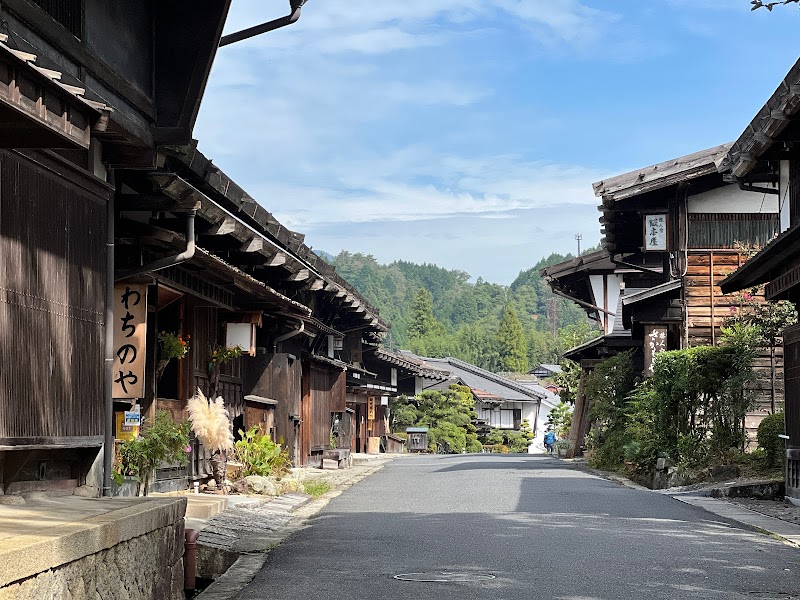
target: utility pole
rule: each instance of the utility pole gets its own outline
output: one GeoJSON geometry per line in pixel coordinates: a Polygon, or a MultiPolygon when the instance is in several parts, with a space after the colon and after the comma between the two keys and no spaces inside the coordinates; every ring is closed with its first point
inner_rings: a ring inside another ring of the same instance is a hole
{"type": "Polygon", "coordinates": [[[551,329],[551,335],[555,340],[557,332],[558,316],[558,311],[557,298],[553,297],[548,300],[547,305],[547,319],[551,329]]]}
{"type": "Polygon", "coordinates": [[[580,257],[581,253],[581,245],[582,235],[581,233],[577,233],[576,235],[575,233],[575,239],[577,242],[577,256],[580,257]]]}

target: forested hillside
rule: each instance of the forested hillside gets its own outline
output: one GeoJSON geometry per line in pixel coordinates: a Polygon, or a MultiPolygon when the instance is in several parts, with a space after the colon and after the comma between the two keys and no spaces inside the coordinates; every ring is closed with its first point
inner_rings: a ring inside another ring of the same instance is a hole
{"type": "Polygon", "coordinates": [[[371,255],[355,254],[344,251],[331,260],[339,272],[379,309],[383,317],[392,324],[386,346],[396,349],[409,349],[421,355],[434,357],[453,356],[491,370],[524,372],[540,363],[557,363],[563,351],[599,334],[584,312],[575,305],[553,294],[539,274],[541,268],[570,259],[571,255],[552,254],[518,276],[510,286],[489,283],[479,278],[472,284],[467,272],[443,269],[433,264],[417,264],[400,260],[381,266],[371,255]]]}

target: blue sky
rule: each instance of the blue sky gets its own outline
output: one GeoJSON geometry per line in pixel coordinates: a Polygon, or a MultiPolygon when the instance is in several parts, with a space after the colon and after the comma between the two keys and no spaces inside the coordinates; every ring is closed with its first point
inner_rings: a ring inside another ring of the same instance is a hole
{"type": "MultiPolygon", "coordinates": [[[[741,133],[799,56],[800,11],[796,5],[752,12],[746,0],[309,0],[297,24],[219,50],[195,132],[203,151],[288,227],[305,234],[308,245],[335,254],[342,249],[374,255],[381,262],[403,259],[457,269],[503,284],[551,252],[575,252],[575,233],[582,233],[585,247],[600,240],[592,181],[731,141],[741,133]]],[[[284,0],[233,0],[226,33],[288,13],[284,0]]]]}

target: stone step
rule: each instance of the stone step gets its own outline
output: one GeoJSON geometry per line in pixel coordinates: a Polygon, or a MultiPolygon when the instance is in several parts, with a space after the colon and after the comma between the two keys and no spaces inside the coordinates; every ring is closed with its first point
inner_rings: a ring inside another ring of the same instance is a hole
{"type": "Polygon", "coordinates": [[[366,465],[371,464],[381,459],[381,455],[363,454],[352,454],[352,466],[366,465]]]}
{"type": "Polygon", "coordinates": [[[291,492],[278,497],[268,503],[265,508],[273,510],[279,510],[289,512],[293,512],[311,501],[311,497],[307,495],[294,492],[291,492]]]}
{"type": "Polygon", "coordinates": [[[209,519],[225,510],[228,505],[228,499],[224,497],[213,497],[200,494],[186,494],[187,501],[186,518],[203,519],[209,519]]]}

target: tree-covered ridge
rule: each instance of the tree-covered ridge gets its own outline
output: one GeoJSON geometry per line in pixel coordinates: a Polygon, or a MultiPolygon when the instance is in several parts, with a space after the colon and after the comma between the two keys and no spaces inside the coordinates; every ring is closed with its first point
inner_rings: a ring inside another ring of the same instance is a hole
{"type": "Polygon", "coordinates": [[[386,265],[379,264],[373,256],[343,251],[331,260],[339,273],[380,310],[381,316],[392,324],[387,343],[389,347],[408,349],[422,355],[434,357],[452,356],[493,371],[524,371],[541,363],[558,363],[564,351],[599,334],[596,327],[576,305],[555,295],[538,273],[543,268],[575,257],[568,255],[552,254],[520,274],[510,286],[489,283],[480,278],[471,283],[469,274],[463,271],[445,269],[435,265],[396,261],[386,265]]]}

